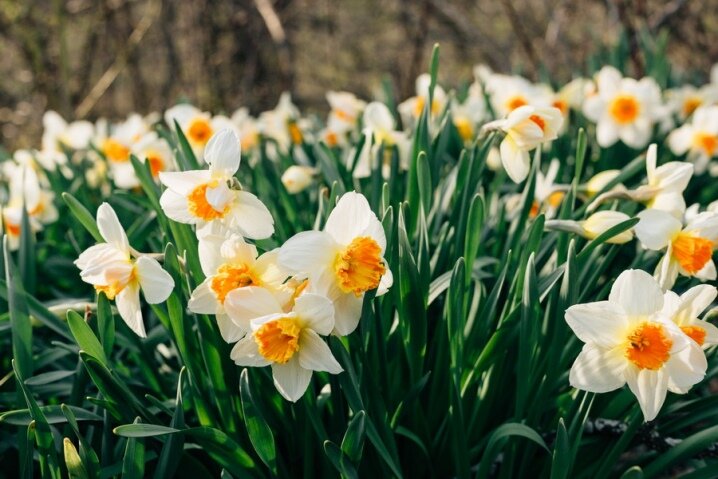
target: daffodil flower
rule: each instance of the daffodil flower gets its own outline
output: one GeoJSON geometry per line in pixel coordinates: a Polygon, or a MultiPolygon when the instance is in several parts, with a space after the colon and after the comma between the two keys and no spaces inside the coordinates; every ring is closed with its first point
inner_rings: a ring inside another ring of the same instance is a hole
{"type": "Polygon", "coordinates": [[[249,324],[238,325],[227,316],[224,307],[225,300],[231,291],[252,286],[261,286],[270,291],[282,305],[289,301],[292,293],[284,284],[289,275],[277,265],[277,250],[267,252],[259,256],[255,246],[245,242],[241,236],[234,234],[229,236],[213,234],[209,234],[200,238],[198,247],[201,266],[206,278],[192,293],[187,308],[194,313],[216,315],[220,331],[226,342],[234,342],[244,336],[248,330],[249,324]]]}
{"type": "Polygon", "coordinates": [[[317,168],[301,165],[292,165],[284,172],[281,178],[282,183],[290,194],[297,194],[309,187],[313,181],[318,172],[317,168]]]}
{"type": "Polygon", "coordinates": [[[695,165],[695,172],[700,175],[705,171],[711,159],[718,154],[718,106],[698,107],[693,114],[691,121],[672,131],[668,137],[668,142],[673,153],[679,155],[688,154],[687,158],[695,165]]]}
{"type": "Polygon", "coordinates": [[[583,112],[588,119],[597,123],[596,131],[598,144],[604,148],[611,146],[619,140],[633,148],[642,148],[647,144],[651,136],[654,123],[659,117],[661,103],[660,90],[654,79],[647,77],[639,81],[629,78],[623,78],[620,72],[612,67],[608,66],[601,69],[596,78],[598,92],[584,100],[583,112]]]}
{"type": "Polygon", "coordinates": [[[179,172],[163,172],[159,174],[160,180],[167,188],[160,198],[160,203],[166,215],[177,222],[202,226],[214,222],[220,222],[245,237],[253,239],[262,239],[271,236],[274,230],[274,223],[270,213],[264,204],[254,194],[232,188],[235,174],[239,167],[241,156],[239,140],[233,130],[222,130],[212,137],[205,150],[205,159],[209,166],[209,170],[198,170],[179,172]]]}
{"type": "Polygon", "coordinates": [[[666,212],[653,209],[641,211],[637,216],[641,219],[635,228],[636,235],[645,249],[660,251],[665,249],[665,254],[658,264],[655,273],[656,278],[664,289],[671,289],[678,275],[696,277],[702,280],[716,280],[716,268],[712,258],[713,251],[718,245],[718,213],[709,212],[699,213],[684,227],[681,221],[666,212]]]}
{"type": "Polygon", "coordinates": [[[528,174],[530,166],[529,152],[544,143],[555,139],[563,122],[563,118],[560,111],[553,107],[537,107],[526,105],[513,109],[506,119],[494,121],[483,126],[485,131],[500,129],[506,134],[500,145],[500,153],[503,166],[512,181],[519,183],[525,179],[528,174]]]}
{"type": "MultiPolygon", "coordinates": [[[[397,106],[400,115],[405,129],[413,129],[417,121],[421,115],[428,100],[431,83],[431,76],[425,73],[418,76],[415,83],[416,95],[404,101],[397,106]]],[[[441,86],[435,85],[432,98],[432,102],[429,109],[429,116],[431,124],[438,119],[444,108],[447,101],[445,92],[441,86]]]]}
{"type": "MultiPolygon", "coordinates": [[[[607,231],[611,228],[620,224],[630,219],[629,215],[617,211],[603,210],[593,214],[584,220],[580,221],[566,220],[546,220],[544,227],[548,230],[556,230],[569,232],[577,234],[587,239],[594,239],[607,231]]],[[[610,238],[605,242],[615,244],[621,244],[629,242],[633,239],[633,231],[629,229],[610,238]]]]}
{"type": "Polygon", "coordinates": [[[306,274],[310,284],[320,291],[326,291],[328,298],[334,302],[335,312],[335,333],[342,336],[350,333],[357,327],[361,312],[363,297],[367,291],[377,289],[377,295],[384,294],[393,283],[393,277],[383,257],[386,246],[386,237],[382,226],[363,195],[355,192],[350,192],[343,195],[328,218],[324,231],[309,231],[300,233],[292,237],[279,250],[279,264],[295,274],[306,274]]]}
{"type": "Polygon", "coordinates": [[[707,285],[698,285],[690,289],[680,296],[671,291],[666,291],[664,298],[664,311],[684,333],[704,349],[714,345],[718,344],[718,327],[698,317],[706,308],[712,304],[718,293],[715,287],[707,285]]]}
{"type": "Polygon", "coordinates": [[[365,102],[357,98],[353,93],[345,92],[327,91],[326,98],[331,108],[327,122],[327,129],[338,134],[343,135],[355,129],[358,123],[358,119],[366,106],[365,102]]]}
{"type": "Polygon", "coordinates": [[[379,102],[373,102],[368,104],[364,112],[363,119],[365,140],[362,149],[359,153],[353,172],[354,178],[363,178],[371,176],[372,172],[376,167],[377,159],[380,147],[384,146],[383,157],[378,159],[383,177],[388,178],[391,171],[391,163],[394,147],[398,155],[400,170],[407,170],[410,150],[410,141],[406,133],[396,130],[394,118],[386,105],[379,102]]]}
{"type": "Polygon", "coordinates": [[[344,370],[335,359],[328,346],[320,336],[328,335],[334,327],[334,308],[330,300],[320,295],[306,292],[297,298],[291,311],[286,312],[271,293],[265,289],[255,286],[235,290],[230,293],[231,300],[228,305],[234,318],[251,319],[251,333],[238,341],[231,351],[231,358],[240,366],[261,367],[271,365],[274,382],[277,389],[285,399],[295,402],[302,397],[310,382],[312,371],[324,371],[337,375],[344,370]]]}
{"type": "Polygon", "coordinates": [[[209,112],[203,112],[194,106],[187,104],[179,104],[167,110],[164,115],[165,121],[172,131],[175,129],[175,120],[180,127],[198,159],[202,157],[202,153],[210,140],[215,133],[223,129],[230,129],[232,130],[237,129],[229,118],[219,115],[213,117],[209,112]]]}
{"type": "Polygon", "coordinates": [[[149,304],[157,304],[166,300],[174,287],[173,279],[154,258],[141,254],[137,259],[133,259],[130,246],[126,234],[119,221],[115,212],[109,204],[103,203],[97,210],[97,225],[101,235],[106,242],[95,245],[81,253],[75,264],[81,270],[80,275],[84,281],[93,285],[97,292],[104,292],[108,299],[115,301],[119,314],[128,326],[140,337],[146,336],[140,303],[139,294],[141,289],[145,299],[149,304]]]}
{"type": "Polygon", "coordinates": [[[692,164],[680,161],[669,162],[657,167],[657,148],[656,144],[651,144],[648,149],[646,157],[646,165],[647,183],[633,190],[628,190],[623,187],[617,187],[596,197],[588,207],[587,211],[593,211],[603,202],[613,199],[621,198],[644,203],[648,208],[667,212],[678,219],[682,217],[686,206],[683,193],[692,177],[694,169],[692,164]]]}
{"type": "Polygon", "coordinates": [[[617,390],[627,383],[632,393],[636,396],[646,421],[654,420],[666,399],[667,391],[683,394],[704,378],[707,367],[706,357],[697,343],[693,341],[663,313],[664,297],[660,286],[649,274],[638,270],[628,270],[621,273],[612,287],[608,300],[571,306],[566,312],[565,318],[569,326],[579,339],[585,344],[570,370],[569,381],[573,387],[590,392],[601,393],[617,390]]]}

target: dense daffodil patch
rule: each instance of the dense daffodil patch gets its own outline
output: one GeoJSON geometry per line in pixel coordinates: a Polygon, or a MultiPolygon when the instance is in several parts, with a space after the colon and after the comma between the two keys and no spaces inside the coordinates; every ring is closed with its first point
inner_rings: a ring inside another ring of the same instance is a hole
{"type": "Polygon", "coordinates": [[[0,381],[0,456],[18,476],[83,477],[271,477],[275,476],[410,477],[656,477],[666,474],[714,478],[718,440],[718,328],[713,324],[718,236],[718,77],[700,88],[684,85],[663,71],[635,80],[611,65],[561,86],[538,83],[477,67],[469,85],[437,84],[437,49],[429,72],[416,79],[416,95],[397,104],[393,98],[361,99],[348,92],[328,92],[329,116],[303,115],[285,92],[276,108],[254,117],[244,108],[225,116],[180,103],[161,114],[131,115],[123,121],[68,121],[48,110],[40,149],[18,151],[1,161],[2,274],[0,301],[4,376],[0,381]]]}

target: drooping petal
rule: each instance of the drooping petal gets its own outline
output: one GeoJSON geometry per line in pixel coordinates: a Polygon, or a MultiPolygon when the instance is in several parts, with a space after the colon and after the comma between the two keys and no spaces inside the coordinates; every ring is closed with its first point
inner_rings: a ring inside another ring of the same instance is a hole
{"type": "Polygon", "coordinates": [[[574,305],[568,308],[565,315],[566,320],[569,326],[579,339],[585,343],[596,344],[605,349],[611,349],[621,342],[620,334],[628,325],[626,314],[620,306],[609,301],[601,301],[592,303],[574,305]]]}
{"type": "Polygon", "coordinates": [[[299,359],[299,363],[303,369],[318,371],[325,371],[334,374],[342,373],[343,369],[333,356],[329,347],[316,332],[310,329],[303,329],[300,338],[299,359]]]}
{"type": "Polygon", "coordinates": [[[591,344],[585,344],[572,366],[570,371],[569,380],[572,387],[591,392],[602,393],[611,391],[619,388],[625,384],[624,374],[627,364],[625,359],[619,351],[600,348],[591,344]]]}
{"type": "Polygon", "coordinates": [[[198,286],[195,289],[192,293],[187,306],[190,311],[199,314],[216,314],[221,310],[222,306],[219,302],[216,295],[211,288],[211,278],[207,278],[198,286]]]}
{"type": "Polygon", "coordinates": [[[357,296],[352,293],[340,293],[338,297],[334,300],[335,312],[335,321],[334,334],[341,336],[346,336],[355,330],[360,320],[363,301],[363,295],[357,296]]]}
{"type": "Polygon", "coordinates": [[[136,271],[141,288],[146,301],[150,304],[157,304],[166,300],[171,293],[174,287],[174,281],[171,275],[161,267],[159,263],[154,259],[144,256],[140,256],[135,265],[136,271]]]}
{"type": "Polygon", "coordinates": [[[658,414],[665,400],[668,388],[668,375],[664,368],[657,370],[640,369],[634,366],[628,366],[625,371],[626,381],[630,389],[637,399],[644,416],[645,421],[652,421],[658,414]]]}
{"type": "Polygon", "coordinates": [[[707,366],[707,362],[705,354],[699,345],[693,341],[690,341],[689,346],[678,352],[671,355],[665,366],[668,377],[668,387],[671,392],[681,394],[685,394],[694,385],[701,381],[705,377],[707,366]]]}
{"type": "Polygon", "coordinates": [[[275,386],[282,396],[289,401],[295,402],[302,397],[306,390],[311,379],[312,372],[300,366],[298,357],[294,357],[284,364],[272,363],[272,369],[275,386]]]}
{"type": "Polygon", "coordinates": [[[267,207],[254,195],[245,191],[239,191],[235,193],[236,195],[236,202],[232,209],[231,225],[239,231],[242,236],[252,239],[264,239],[270,237],[274,232],[274,221],[267,207]]]}
{"type": "Polygon", "coordinates": [[[143,339],[146,335],[140,304],[139,293],[139,283],[131,282],[125,286],[115,298],[115,300],[118,312],[130,329],[143,339]]]}
{"type": "Polygon", "coordinates": [[[246,335],[247,331],[240,327],[225,314],[217,314],[216,316],[217,324],[223,339],[228,343],[233,343],[238,341],[246,335]]]}
{"type": "Polygon", "coordinates": [[[528,152],[520,150],[511,137],[506,136],[500,145],[500,153],[502,164],[508,175],[514,183],[520,183],[527,177],[530,169],[530,160],[528,152]]]}
{"type": "Polygon", "coordinates": [[[621,273],[613,285],[608,300],[621,306],[627,315],[636,317],[649,316],[661,310],[663,306],[663,293],[659,285],[653,277],[644,271],[630,269],[621,273]]]}

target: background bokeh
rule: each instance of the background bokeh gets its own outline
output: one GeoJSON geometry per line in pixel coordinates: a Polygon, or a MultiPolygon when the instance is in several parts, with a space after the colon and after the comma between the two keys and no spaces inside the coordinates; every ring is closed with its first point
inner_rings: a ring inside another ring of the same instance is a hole
{"type": "MultiPolygon", "coordinates": [[[[326,89],[350,90],[367,99],[377,95],[383,83],[391,84],[400,99],[412,94],[415,77],[426,68],[433,43],[441,43],[440,80],[450,86],[470,79],[472,66],[482,62],[501,72],[518,71],[532,79],[569,80],[573,74],[589,72],[591,59],[623,38],[629,51],[643,40],[642,32],[669,34],[667,54],[674,72],[704,81],[711,64],[718,59],[718,0],[514,0],[191,0],[0,0],[0,143],[8,149],[37,146],[42,129],[41,118],[45,109],[55,109],[68,118],[120,118],[133,111],[144,113],[162,110],[183,99],[212,112],[231,112],[239,106],[248,106],[253,113],[272,108],[283,90],[291,91],[297,104],[305,110],[324,112],[326,89]]],[[[631,54],[630,74],[641,75],[642,59],[631,54]]]]}

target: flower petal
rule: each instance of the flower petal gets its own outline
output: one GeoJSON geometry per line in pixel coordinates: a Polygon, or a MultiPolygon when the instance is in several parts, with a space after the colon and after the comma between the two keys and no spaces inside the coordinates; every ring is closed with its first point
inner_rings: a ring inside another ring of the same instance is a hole
{"type": "Polygon", "coordinates": [[[654,209],[648,209],[640,212],[637,216],[640,220],[635,227],[635,233],[645,249],[658,250],[665,248],[671,240],[682,228],[681,222],[675,218],[669,213],[654,209]]]}
{"type": "Polygon", "coordinates": [[[661,310],[663,306],[663,293],[659,285],[653,277],[644,271],[630,269],[621,273],[613,285],[609,297],[609,301],[620,305],[628,316],[649,316],[661,310]]]}
{"type": "Polygon", "coordinates": [[[154,259],[144,256],[140,256],[135,264],[138,278],[145,300],[150,304],[157,304],[165,301],[171,293],[174,287],[174,281],[171,275],[161,267],[159,263],[154,259]]]}
{"type": "Polygon", "coordinates": [[[257,318],[283,312],[281,307],[277,302],[273,295],[267,289],[256,286],[249,286],[230,291],[225,298],[224,307],[226,312],[235,323],[240,327],[249,330],[251,321],[257,318]]]}
{"type": "Polygon", "coordinates": [[[316,332],[310,329],[304,329],[300,335],[299,363],[303,369],[318,371],[325,371],[334,374],[342,373],[343,369],[333,356],[329,347],[316,332]]]}
{"type": "Polygon", "coordinates": [[[100,233],[107,243],[112,244],[122,251],[129,251],[129,243],[125,232],[113,208],[107,203],[102,203],[98,209],[97,214],[97,225],[100,233]]]}
{"type": "Polygon", "coordinates": [[[259,352],[257,343],[252,335],[248,335],[238,341],[232,349],[229,357],[239,366],[258,367],[268,366],[270,362],[262,356],[259,352]]]}
{"type": "Polygon", "coordinates": [[[135,282],[130,282],[122,289],[115,299],[118,312],[129,328],[139,336],[143,338],[146,336],[140,304],[139,293],[139,285],[135,282]]]}
{"type": "Polygon", "coordinates": [[[239,191],[235,193],[236,195],[236,203],[233,207],[231,221],[232,227],[236,228],[244,237],[252,239],[264,239],[270,237],[274,232],[274,222],[270,212],[264,204],[254,195],[245,191],[239,191]]]}
{"type": "Polygon", "coordinates": [[[241,156],[240,142],[236,134],[230,129],[224,129],[219,131],[210,138],[205,148],[204,154],[205,162],[210,165],[210,171],[215,172],[220,172],[227,176],[233,176],[239,168],[241,156]]]}
{"type": "Polygon", "coordinates": [[[311,378],[312,372],[300,366],[299,359],[295,357],[284,364],[272,363],[272,369],[275,387],[285,399],[294,402],[301,398],[307,389],[311,378]]]}
{"type": "Polygon", "coordinates": [[[637,399],[644,416],[645,421],[651,421],[656,418],[665,400],[668,387],[668,375],[664,368],[657,370],[640,369],[634,366],[628,366],[625,371],[626,381],[630,389],[637,399]]]}
{"type": "Polygon", "coordinates": [[[619,388],[625,384],[624,373],[627,364],[620,352],[601,348],[591,344],[585,344],[572,366],[570,371],[569,380],[572,387],[586,391],[598,393],[608,392],[619,388]]]}
{"type": "Polygon", "coordinates": [[[610,349],[616,346],[620,341],[620,332],[628,326],[625,312],[620,306],[609,301],[600,301],[591,303],[574,305],[568,308],[565,315],[568,325],[581,341],[588,344],[596,344],[605,349],[610,349]]]}
{"type": "Polygon", "coordinates": [[[334,306],[330,300],[321,295],[307,292],[298,297],[295,301],[294,312],[305,322],[307,327],[322,335],[326,335],[330,334],[334,327],[334,306]]]}

